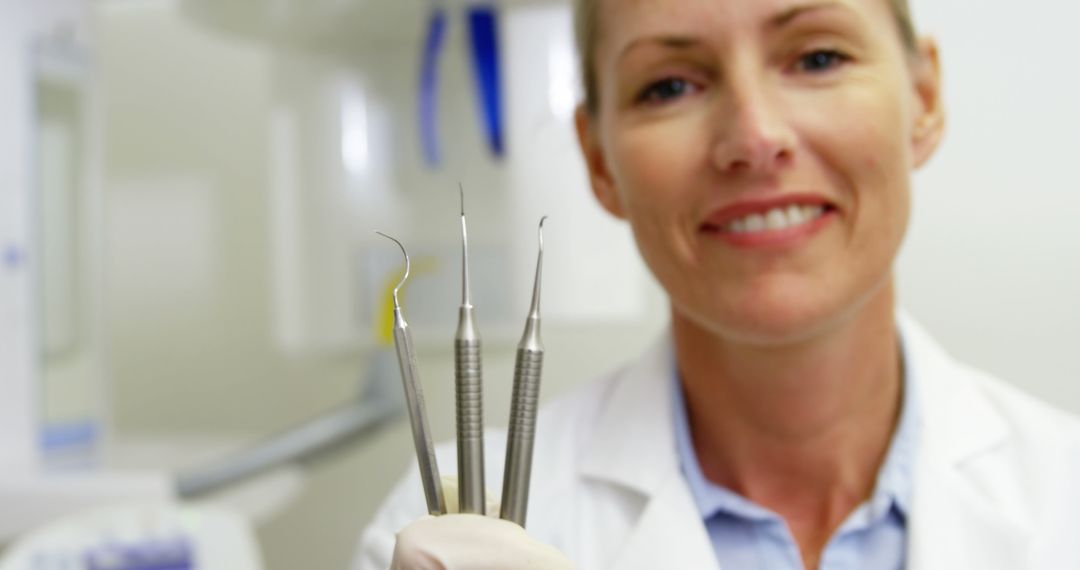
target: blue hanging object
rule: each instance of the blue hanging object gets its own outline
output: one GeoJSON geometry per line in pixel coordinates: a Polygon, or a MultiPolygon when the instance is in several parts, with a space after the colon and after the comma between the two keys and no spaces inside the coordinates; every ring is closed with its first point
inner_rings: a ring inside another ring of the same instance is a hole
{"type": "Polygon", "coordinates": [[[472,60],[484,130],[488,145],[494,155],[500,158],[504,155],[504,128],[502,111],[501,86],[497,20],[496,8],[489,6],[473,6],[468,9],[468,21],[472,60]]]}
{"type": "Polygon", "coordinates": [[[440,149],[438,137],[438,116],[437,111],[438,89],[438,61],[443,48],[447,17],[444,9],[435,6],[429,18],[422,56],[419,99],[419,120],[422,149],[425,162],[432,168],[440,163],[440,149]]]}

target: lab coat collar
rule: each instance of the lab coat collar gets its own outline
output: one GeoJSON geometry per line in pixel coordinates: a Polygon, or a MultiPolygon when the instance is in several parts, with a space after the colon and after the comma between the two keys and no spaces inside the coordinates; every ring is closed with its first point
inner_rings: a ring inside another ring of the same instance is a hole
{"type": "MultiPolygon", "coordinates": [[[[966,469],[971,463],[1009,443],[1010,426],[978,387],[968,370],[952,360],[914,320],[901,311],[898,320],[908,374],[918,375],[920,417],[913,503],[909,521],[909,569],[926,570],[941,568],[1023,568],[1030,536],[1030,525],[980,491],[979,481],[966,469]]],[[[613,385],[596,423],[597,428],[582,465],[582,476],[635,490],[642,495],[642,512],[617,558],[620,568],[695,567],[717,568],[710,541],[679,469],[671,412],[671,395],[667,384],[675,369],[673,348],[670,332],[661,338],[613,385]],[[670,558],[674,555],[686,558],[680,565],[670,558]]]]}
{"type": "Polygon", "coordinates": [[[611,392],[605,399],[589,449],[582,466],[582,474],[586,477],[607,481],[647,495],[657,493],[672,474],[679,474],[669,386],[670,378],[675,372],[672,340],[669,332],[655,342],[636,362],[625,370],[624,376],[611,385],[611,392]]]}
{"type": "Polygon", "coordinates": [[[659,568],[692,568],[702,570],[719,570],[712,544],[679,467],[673,423],[670,381],[675,369],[671,336],[667,333],[657,342],[613,384],[599,417],[594,437],[588,446],[582,469],[582,476],[636,491],[641,499],[636,505],[641,511],[610,567],[625,570],[653,570],[659,568]]]}
{"type": "Polygon", "coordinates": [[[957,466],[969,459],[1003,444],[1009,436],[1008,424],[977,387],[972,376],[963,365],[958,364],[907,313],[900,313],[898,317],[907,375],[918,378],[920,417],[920,450],[924,456],[930,451],[928,460],[941,461],[957,466]]]}
{"type": "Polygon", "coordinates": [[[1030,522],[1017,510],[999,502],[986,478],[978,475],[984,469],[991,479],[1006,472],[993,455],[1009,444],[1011,430],[1008,423],[980,389],[974,376],[967,368],[953,361],[931,337],[905,313],[899,319],[908,374],[918,375],[920,405],[923,412],[919,432],[913,505],[909,525],[909,569],[926,570],[941,568],[1025,568],[1031,533],[1030,522]]]}
{"type": "MultiPolygon", "coordinates": [[[[678,468],[669,382],[675,372],[674,351],[669,331],[657,341],[632,365],[626,369],[625,377],[614,385],[599,418],[588,457],[583,465],[583,474],[616,483],[647,494],[658,488],[667,472],[678,468]],[[653,458],[645,466],[641,460],[642,456],[653,458]]],[[[917,377],[920,415],[918,456],[959,466],[966,460],[1005,442],[1009,432],[1007,424],[974,384],[972,379],[906,312],[899,312],[898,318],[907,376],[917,377]]]]}

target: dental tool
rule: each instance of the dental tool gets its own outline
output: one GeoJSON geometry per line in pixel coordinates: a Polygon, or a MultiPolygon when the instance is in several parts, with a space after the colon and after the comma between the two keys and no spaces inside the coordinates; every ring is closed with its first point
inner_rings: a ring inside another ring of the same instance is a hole
{"type": "Polygon", "coordinates": [[[459,511],[463,513],[485,514],[485,494],[483,436],[481,342],[471,299],[468,262],[468,248],[463,189],[459,183],[461,211],[462,263],[462,298],[455,341],[455,367],[456,399],[458,489],[459,511]]]}
{"type": "Polygon", "coordinates": [[[543,251],[543,237],[542,230],[546,216],[540,220],[538,231],[539,248],[530,310],[522,337],[517,348],[505,463],[500,518],[525,526],[540,382],[544,352],[540,337],[540,321],[539,308],[543,251]]]}
{"type": "Polygon", "coordinates": [[[394,312],[393,337],[405,392],[406,403],[411,424],[421,481],[429,513],[433,515],[444,514],[446,509],[434,448],[427,420],[425,403],[418,373],[417,359],[410,331],[399,302],[399,291],[409,276],[410,260],[407,252],[400,241],[380,231],[375,232],[380,235],[395,242],[401,250],[405,258],[405,273],[393,292],[394,312]]]}

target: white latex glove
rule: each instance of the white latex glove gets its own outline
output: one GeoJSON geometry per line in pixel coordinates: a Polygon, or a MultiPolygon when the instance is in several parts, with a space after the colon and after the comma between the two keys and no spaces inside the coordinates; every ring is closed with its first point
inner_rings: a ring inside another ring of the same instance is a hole
{"type": "MultiPolygon", "coordinates": [[[[413,522],[398,533],[390,570],[570,570],[574,565],[555,548],[531,538],[523,528],[513,523],[490,516],[457,513],[438,516],[426,516],[413,522]]],[[[455,480],[448,477],[443,479],[444,494],[447,500],[448,511],[456,511],[457,486],[455,480]]],[[[488,504],[488,513],[498,513],[497,505],[488,504]]]]}

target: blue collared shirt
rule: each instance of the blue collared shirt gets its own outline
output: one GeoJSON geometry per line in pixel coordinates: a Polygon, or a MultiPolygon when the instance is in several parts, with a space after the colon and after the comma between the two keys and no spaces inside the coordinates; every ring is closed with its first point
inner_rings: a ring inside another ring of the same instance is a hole
{"type": "MultiPolygon", "coordinates": [[[[830,539],[821,555],[819,570],[896,570],[905,568],[907,537],[906,525],[911,499],[918,413],[915,384],[909,371],[905,376],[900,418],[871,497],[852,512],[830,539]]],[[[673,377],[675,434],[681,467],[712,543],[722,570],[803,570],[804,566],[796,543],[784,520],[778,515],[725,488],[707,480],[702,472],[692,444],[682,386],[676,373],[673,377]]]]}

